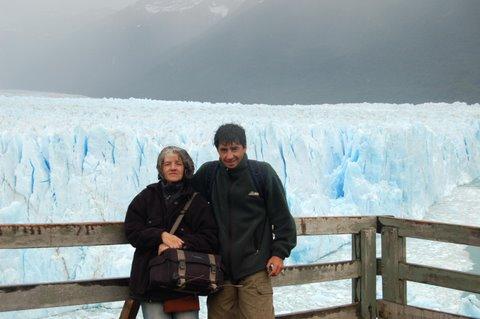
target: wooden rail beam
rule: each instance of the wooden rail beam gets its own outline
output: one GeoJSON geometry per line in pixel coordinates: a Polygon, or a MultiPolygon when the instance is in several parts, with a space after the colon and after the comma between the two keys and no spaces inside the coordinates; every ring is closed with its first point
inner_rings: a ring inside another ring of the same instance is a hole
{"type": "Polygon", "coordinates": [[[358,233],[363,229],[372,227],[377,228],[377,216],[347,216],[337,217],[329,216],[327,217],[309,217],[295,218],[297,229],[297,235],[327,235],[350,234],[358,233]]]}
{"type": "Polygon", "coordinates": [[[272,278],[272,282],[273,286],[282,286],[304,284],[353,278],[360,276],[360,261],[345,261],[341,262],[320,264],[314,264],[290,266],[286,267],[284,271],[279,275],[272,278]]]}
{"type": "Polygon", "coordinates": [[[124,233],[123,222],[110,222],[108,223],[100,222],[98,223],[83,223],[61,224],[14,224],[0,225],[0,249],[25,248],[67,247],[78,246],[105,245],[123,244],[127,243],[124,233]]]}
{"type": "Polygon", "coordinates": [[[403,219],[399,219],[391,217],[385,217],[379,216],[378,219],[381,227],[394,227],[398,229],[398,236],[405,237],[411,237],[423,239],[439,241],[476,246],[480,246],[480,227],[476,227],[460,225],[455,225],[443,223],[423,221],[403,219]]]}
{"type": "Polygon", "coordinates": [[[317,310],[312,310],[279,315],[275,318],[282,319],[304,319],[311,318],[334,319],[345,319],[360,318],[359,307],[359,303],[354,303],[352,304],[335,307],[326,308],[317,310]]]}
{"type": "MultiPolygon", "coordinates": [[[[64,247],[83,246],[104,245],[127,244],[125,236],[122,222],[97,222],[95,223],[42,224],[8,224],[0,225],[0,249],[40,248],[51,247],[64,247]]],[[[352,217],[308,217],[295,219],[298,235],[333,235],[359,233],[362,228],[376,227],[377,219],[375,216],[356,216],[352,217]]]]}
{"type": "MultiPolygon", "coordinates": [[[[9,286],[0,286],[0,311],[6,311],[30,309],[107,302],[125,300],[128,296],[128,278],[117,278],[113,279],[108,279],[37,284],[9,286]]],[[[346,279],[360,276],[360,261],[347,261],[338,263],[322,264],[288,266],[283,273],[274,278],[272,282],[274,286],[280,286],[346,279]]]]}
{"type": "Polygon", "coordinates": [[[399,304],[391,302],[384,300],[377,300],[378,310],[378,317],[385,319],[401,319],[405,318],[418,319],[466,319],[471,317],[468,317],[446,313],[422,308],[399,304]]]}
{"type": "Polygon", "coordinates": [[[116,278],[114,279],[109,279],[82,281],[61,282],[57,283],[39,284],[12,286],[0,286],[0,311],[7,311],[31,309],[97,303],[124,300],[128,297],[128,278],[116,278]]]}
{"type": "Polygon", "coordinates": [[[399,263],[399,275],[401,279],[422,283],[470,292],[475,293],[480,293],[480,275],[471,274],[467,273],[419,265],[407,263],[399,263]]]}

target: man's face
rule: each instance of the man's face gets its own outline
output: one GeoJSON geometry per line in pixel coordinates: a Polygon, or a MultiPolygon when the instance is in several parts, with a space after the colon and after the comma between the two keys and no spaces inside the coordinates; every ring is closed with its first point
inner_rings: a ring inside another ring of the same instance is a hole
{"type": "Polygon", "coordinates": [[[232,169],[236,167],[240,162],[243,158],[246,152],[246,148],[240,144],[235,142],[233,143],[222,143],[218,145],[217,152],[218,150],[220,160],[227,168],[232,169]]]}

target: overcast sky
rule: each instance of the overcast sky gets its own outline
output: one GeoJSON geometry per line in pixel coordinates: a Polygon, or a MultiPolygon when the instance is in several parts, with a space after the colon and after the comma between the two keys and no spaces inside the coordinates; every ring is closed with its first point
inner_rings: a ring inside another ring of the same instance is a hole
{"type": "Polygon", "coordinates": [[[138,0],[0,0],[0,26],[5,27],[14,24],[22,23],[28,26],[33,23],[54,17],[55,18],[62,16],[66,17],[70,16],[81,15],[91,12],[107,12],[113,9],[121,9],[137,1],[138,0]]]}
{"type": "Polygon", "coordinates": [[[0,0],[0,6],[2,15],[6,13],[6,11],[11,14],[20,14],[25,11],[38,12],[66,12],[71,11],[78,12],[87,11],[91,9],[108,8],[122,8],[138,0],[62,0],[0,0]]]}
{"type": "Polygon", "coordinates": [[[478,58],[480,54],[480,0],[249,0],[142,0],[0,0],[0,89],[13,89],[71,93],[91,96],[144,97],[175,100],[220,101],[279,104],[356,102],[361,101],[377,102],[478,101],[480,73],[478,58]],[[148,1],[165,6],[199,4],[184,11],[167,10],[154,13],[143,9],[148,1]],[[212,6],[230,9],[224,17],[212,10],[212,6]]]}

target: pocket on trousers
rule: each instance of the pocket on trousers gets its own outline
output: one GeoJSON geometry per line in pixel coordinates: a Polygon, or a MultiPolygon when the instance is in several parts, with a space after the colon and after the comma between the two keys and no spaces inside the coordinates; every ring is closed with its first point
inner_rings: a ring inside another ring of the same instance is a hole
{"type": "Polygon", "coordinates": [[[272,284],[266,283],[257,283],[256,286],[257,291],[259,295],[269,295],[273,294],[273,289],[271,285],[272,284]]]}

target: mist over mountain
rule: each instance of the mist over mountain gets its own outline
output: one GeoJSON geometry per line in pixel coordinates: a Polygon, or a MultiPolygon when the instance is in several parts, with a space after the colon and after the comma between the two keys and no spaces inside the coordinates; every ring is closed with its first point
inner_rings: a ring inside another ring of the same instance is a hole
{"type": "MultiPolygon", "coordinates": [[[[295,0],[142,0],[108,15],[91,14],[85,25],[78,25],[70,32],[58,32],[49,37],[27,43],[19,55],[12,45],[0,52],[0,88],[63,92],[93,96],[138,97],[173,100],[283,104],[297,104],[356,102],[418,103],[432,101],[461,101],[472,103],[480,100],[480,2],[473,0],[419,0],[378,0],[295,0]]],[[[14,44],[14,37],[5,41],[14,44]]]]}
{"type": "MultiPolygon", "coordinates": [[[[83,20],[84,24],[71,22],[66,23],[56,20],[57,24],[67,26],[69,30],[53,29],[43,25],[29,29],[34,35],[31,39],[26,33],[15,32],[11,37],[2,37],[3,42],[7,44],[4,50],[0,51],[0,66],[5,72],[0,73],[0,88],[63,92],[83,94],[94,96],[105,96],[110,89],[121,86],[130,78],[135,78],[146,72],[170,49],[195,37],[224,16],[229,9],[224,6],[211,6],[211,1],[187,0],[183,1],[167,0],[145,1],[141,0],[119,11],[112,11],[108,16],[95,11],[86,16],[76,14],[75,18],[83,20]]],[[[241,1],[232,0],[230,7],[234,10],[241,1]]]]}

